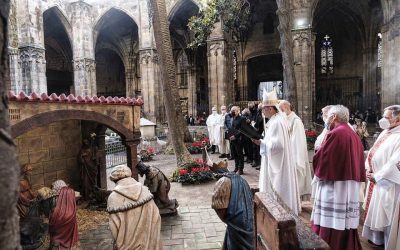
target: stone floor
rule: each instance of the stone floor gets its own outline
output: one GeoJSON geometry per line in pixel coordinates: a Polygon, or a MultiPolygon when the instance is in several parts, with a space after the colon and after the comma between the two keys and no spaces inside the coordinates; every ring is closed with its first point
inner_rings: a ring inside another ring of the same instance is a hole
{"type": "MultiPolygon", "coordinates": [[[[215,212],[211,208],[211,198],[215,181],[197,185],[182,185],[178,183],[171,183],[170,198],[176,198],[180,205],[177,216],[163,217],[161,233],[164,249],[221,249],[225,232],[225,224],[220,221],[215,212]]],[[[104,250],[112,249],[112,244],[111,235],[107,223],[80,236],[81,249],[91,249],[104,250]]],[[[175,168],[175,157],[172,155],[156,155],[154,160],[147,164],[160,168],[169,177],[175,168]]],[[[247,180],[250,186],[258,186],[258,181],[259,171],[258,171],[246,164],[243,177],[247,180]]],[[[310,202],[304,202],[301,216],[304,221],[309,224],[309,220],[312,208],[310,202]]],[[[383,249],[381,248],[374,248],[363,239],[362,242],[363,249],[383,249]]],[[[215,162],[219,161],[217,155],[211,155],[211,159],[215,162]]],[[[229,169],[233,171],[233,161],[229,161],[229,169]]],[[[201,154],[193,156],[200,158],[201,154]]],[[[109,183],[111,188],[113,183],[109,183]]]]}

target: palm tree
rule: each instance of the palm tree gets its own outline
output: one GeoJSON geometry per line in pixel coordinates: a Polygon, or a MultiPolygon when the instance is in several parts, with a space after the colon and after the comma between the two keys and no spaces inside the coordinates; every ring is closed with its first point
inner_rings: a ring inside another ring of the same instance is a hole
{"type": "Polygon", "coordinates": [[[171,41],[166,12],[165,0],[150,0],[152,10],[152,20],[156,45],[160,63],[160,68],[162,75],[162,79],[161,84],[164,97],[164,103],[169,129],[171,142],[175,152],[178,168],[193,164],[193,160],[184,143],[184,135],[186,130],[188,130],[187,126],[182,115],[181,106],[178,90],[176,83],[176,72],[173,57],[171,41]]]}
{"type": "Polygon", "coordinates": [[[279,20],[279,24],[278,28],[280,35],[281,48],[283,63],[283,69],[285,83],[284,86],[284,93],[285,97],[293,106],[297,108],[297,86],[296,82],[294,66],[293,47],[292,37],[291,33],[290,24],[290,8],[289,10],[290,1],[282,0],[276,0],[278,9],[277,12],[279,20]]]}
{"type": "Polygon", "coordinates": [[[0,0],[0,160],[0,218],[0,245],[2,249],[9,250],[20,249],[19,236],[19,219],[16,208],[18,198],[19,180],[19,171],[20,169],[17,162],[14,143],[9,133],[10,129],[8,119],[7,103],[6,98],[7,86],[6,81],[8,78],[8,67],[7,40],[8,36],[7,31],[7,23],[9,16],[10,0],[0,0]]]}

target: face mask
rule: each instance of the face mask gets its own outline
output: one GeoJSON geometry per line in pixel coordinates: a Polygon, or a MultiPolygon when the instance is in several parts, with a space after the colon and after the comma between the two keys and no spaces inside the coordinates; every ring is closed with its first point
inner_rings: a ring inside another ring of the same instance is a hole
{"type": "Polygon", "coordinates": [[[390,126],[390,121],[388,119],[384,118],[383,118],[379,120],[379,124],[380,128],[384,130],[389,128],[390,126]]]}
{"type": "Polygon", "coordinates": [[[325,123],[324,126],[329,132],[331,129],[332,122],[331,119],[333,116],[332,116],[328,118],[327,118],[325,123]]]}
{"type": "Polygon", "coordinates": [[[234,118],[235,115],[235,112],[233,111],[232,110],[231,114],[234,118]]]}

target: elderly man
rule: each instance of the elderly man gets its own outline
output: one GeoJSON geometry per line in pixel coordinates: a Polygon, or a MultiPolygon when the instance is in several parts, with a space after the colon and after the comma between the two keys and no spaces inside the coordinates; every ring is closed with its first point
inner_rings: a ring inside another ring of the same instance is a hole
{"type": "Polygon", "coordinates": [[[316,153],[313,160],[314,173],[317,179],[315,198],[313,209],[311,216],[312,230],[327,242],[333,250],[348,249],[362,249],[357,232],[360,212],[359,207],[359,194],[354,190],[359,190],[361,182],[365,182],[366,178],[364,167],[363,147],[358,137],[348,125],[349,116],[349,112],[347,108],[341,105],[336,105],[331,107],[328,113],[327,124],[328,133],[324,142],[316,153]]]}
{"type": "Polygon", "coordinates": [[[161,220],[159,211],[148,188],[144,186],[131,177],[131,171],[127,166],[122,165],[115,167],[111,172],[110,179],[117,184],[109,197],[107,203],[107,211],[110,215],[109,220],[109,224],[112,235],[114,239],[116,248],[120,250],[143,249],[162,249],[160,238],[161,220]]]}
{"type": "Polygon", "coordinates": [[[278,102],[275,91],[271,93],[267,94],[266,98],[263,98],[263,115],[269,119],[266,125],[265,137],[261,140],[251,139],[255,144],[260,145],[261,165],[259,183],[260,192],[271,192],[275,191],[286,205],[289,208],[297,215],[301,210],[301,206],[296,173],[296,167],[293,160],[291,149],[291,145],[288,130],[286,119],[279,112],[277,106],[278,102]]]}
{"type": "Polygon", "coordinates": [[[378,245],[385,244],[387,249],[400,249],[400,242],[398,239],[399,231],[399,227],[398,223],[399,219],[400,189],[400,105],[393,105],[384,109],[383,118],[379,121],[379,125],[383,130],[370,150],[365,163],[367,172],[367,176],[369,180],[365,205],[366,215],[362,236],[367,238],[373,243],[378,245]]]}
{"type": "Polygon", "coordinates": [[[232,155],[235,161],[235,166],[234,173],[238,172],[239,176],[243,174],[244,165],[243,144],[243,136],[239,131],[241,128],[242,122],[244,122],[243,119],[240,114],[240,108],[237,106],[233,106],[231,109],[232,122],[232,126],[229,132],[228,131],[229,135],[230,142],[232,146],[232,155]]]}
{"type": "Polygon", "coordinates": [[[206,121],[209,137],[211,147],[213,155],[215,152],[216,146],[218,146],[220,141],[220,127],[219,123],[220,117],[217,112],[217,108],[215,107],[216,106],[212,107],[212,114],[210,114],[206,121]]]}
{"type": "Polygon", "coordinates": [[[281,111],[287,115],[289,134],[290,139],[292,148],[292,152],[296,166],[297,177],[299,188],[299,192],[301,197],[305,199],[309,199],[311,192],[311,180],[312,182],[311,172],[308,155],[307,144],[305,133],[304,125],[301,119],[291,110],[291,105],[288,101],[284,100],[279,103],[279,107],[281,111]]]}
{"type": "Polygon", "coordinates": [[[221,113],[219,121],[220,130],[220,136],[219,151],[221,154],[219,157],[219,158],[223,158],[227,157],[230,153],[230,146],[229,139],[228,141],[226,137],[225,139],[225,123],[226,117],[228,114],[226,111],[226,106],[222,105],[224,106],[221,106],[221,113]]]}
{"type": "Polygon", "coordinates": [[[327,132],[328,134],[327,123],[328,113],[331,107],[331,105],[328,105],[321,109],[322,113],[322,118],[324,122],[324,128],[320,135],[317,138],[314,145],[314,150],[317,151],[320,147],[322,143],[325,139],[327,132]]]}

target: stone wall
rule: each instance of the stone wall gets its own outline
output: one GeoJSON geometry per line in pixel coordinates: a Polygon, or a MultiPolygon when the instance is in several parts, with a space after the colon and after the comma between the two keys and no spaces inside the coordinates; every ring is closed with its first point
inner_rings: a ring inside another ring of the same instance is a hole
{"type": "Polygon", "coordinates": [[[50,187],[53,181],[60,179],[64,180],[73,187],[77,186],[79,179],[79,172],[77,156],[81,147],[81,125],[79,120],[67,120],[69,121],[56,122],[32,130],[16,138],[15,141],[17,145],[18,160],[21,165],[28,163],[32,164],[33,168],[30,178],[32,188],[36,190],[44,186],[50,187]]]}

